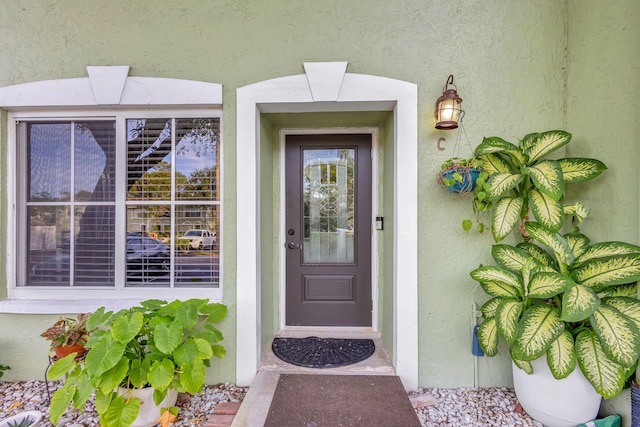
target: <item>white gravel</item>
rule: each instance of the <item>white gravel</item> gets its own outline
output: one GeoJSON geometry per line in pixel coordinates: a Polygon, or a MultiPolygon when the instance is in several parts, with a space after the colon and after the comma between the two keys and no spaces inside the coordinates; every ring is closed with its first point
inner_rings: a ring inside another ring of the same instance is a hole
{"type": "MultiPolygon", "coordinates": [[[[469,388],[447,389],[430,388],[418,390],[409,394],[422,425],[426,427],[445,427],[524,426],[545,427],[541,424],[533,420],[519,409],[513,390],[506,388],[469,388]]],[[[219,402],[241,402],[249,388],[226,383],[204,387],[203,393],[194,396],[180,395],[177,404],[180,409],[175,427],[202,427],[219,402]]],[[[41,427],[53,427],[48,418],[48,402],[45,382],[41,381],[27,381],[25,382],[0,382],[0,420],[22,411],[38,410],[45,415],[41,427]]],[[[57,426],[67,427],[89,427],[98,426],[98,418],[91,401],[86,403],[83,413],[68,412],[57,426]]],[[[49,384],[52,392],[60,386],[61,382],[54,382],[49,384]]]]}

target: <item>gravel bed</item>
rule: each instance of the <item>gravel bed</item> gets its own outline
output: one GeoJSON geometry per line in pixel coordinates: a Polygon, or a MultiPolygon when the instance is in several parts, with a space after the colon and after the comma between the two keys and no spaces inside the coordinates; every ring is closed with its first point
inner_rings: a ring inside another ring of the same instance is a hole
{"type": "MultiPolygon", "coordinates": [[[[429,388],[410,392],[409,395],[423,427],[445,427],[524,426],[545,427],[521,411],[512,389],[504,388],[467,388],[449,389],[429,388]]],[[[239,387],[228,383],[205,386],[201,394],[191,396],[184,394],[180,395],[177,404],[180,410],[174,427],[202,427],[219,402],[241,402],[249,387],[239,387]]],[[[27,381],[25,382],[0,382],[0,420],[22,411],[38,410],[45,415],[41,427],[53,427],[48,418],[48,402],[46,384],[42,381],[27,381]]],[[[72,427],[88,427],[99,426],[98,417],[93,407],[93,403],[89,400],[81,414],[75,411],[66,413],[57,426],[72,427]]],[[[51,393],[61,386],[61,381],[50,382],[51,393]]]]}

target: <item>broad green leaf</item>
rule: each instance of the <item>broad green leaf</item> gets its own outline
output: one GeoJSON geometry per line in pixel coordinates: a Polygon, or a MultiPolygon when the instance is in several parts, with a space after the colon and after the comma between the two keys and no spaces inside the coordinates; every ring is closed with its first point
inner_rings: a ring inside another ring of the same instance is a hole
{"type": "Polygon", "coordinates": [[[591,214],[591,210],[580,202],[576,202],[569,205],[563,205],[564,214],[573,216],[579,223],[586,218],[591,214]]]}
{"type": "Polygon", "coordinates": [[[135,312],[128,316],[123,316],[114,321],[112,327],[112,335],[115,340],[124,344],[126,344],[134,338],[139,333],[142,328],[144,318],[143,314],[139,312],[135,312]]]}
{"type": "Polygon", "coordinates": [[[509,162],[499,155],[495,154],[488,154],[482,156],[482,163],[481,167],[483,171],[487,172],[489,174],[501,173],[505,173],[512,172],[511,166],[509,162]]]}
{"type": "Polygon", "coordinates": [[[218,342],[223,340],[223,335],[221,331],[214,326],[210,324],[206,324],[208,325],[205,325],[205,332],[201,334],[200,333],[200,337],[206,340],[210,343],[213,343],[218,342]]]}
{"type": "Polygon", "coordinates": [[[498,331],[495,318],[494,316],[493,318],[485,319],[480,325],[478,329],[478,341],[484,353],[488,356],[495,356],[498,351],[498,345],[499,341],[498,336],[498,331]]]}
{"type": "Polygon", "coordinates": [[[555,253],[558,260],[563,263],[568,265],[572,263],[574,259],[573,254],[565,238],[556,232],[551,231],[547,229],[541,224],[533,222],[526,222],[525,225],[526,230],[530,236],[539,242],[547,246],[555,253]]]}
{"type": "Polygon", "coordinates": [[[137,359],[132,360],[128,376],[129,381],[131,386],[135,388],[141,388],[148,383],[147,377],[151,366],[151,361],[148,359],[141,361],[137,359]]]}
{"type": "Polygon", "coordinates": [[[576,367],[577,358],[576,355],[573,337],[570,332],[565,330],[551,345],[547,351],[547,363],[555,379],[562,379],[567,377],[576,367]]]}
{"type": "Polygon", "coordinates": [[[564,195],[564,184],[561,167],[556,160],[544,160],[530,167],[526,168],[524,172],[531,177],[532,182],[539,191],[557,201],[564,195]]]}
{"type": "Polygon", "coordinates": [[[576,353],[579,365],[584,375],[598,393],[605,398],[611,398],[616,396],[621,392],[624,385],[625,375],[625,368],[608,358],[604,352],[596,335],[590,330],[584,330],[576,336],[576,353]]]}
{"type": "Polygon", "coordinates": [[[153,398],[153,400],[156,405],[160,405],[167,395],[168,389],[162,390],[154,389],[153,398]]]}
{"type": "Polygon", "coordinates": [[[564,292],[562,299],[562,312],[561,319],[566,322],[579,322],[585,320],[595,312],[600,306],[600,300],[593,290],[585,286],[577,284],[564,292]]]}
{"type": "Polygon", "coordinates": [[[197,337],[194,341],[195,341],[197,348],[198,359],[211,359],[213,356],[213,352],[211,344],[205,340],[197,337]]]}
{"type": "Polygon", "coordinates": [[[195,341],[192,337],[188,337],[182,344],[178,346],[174,352],[174,359],[177,364],[181,366],[187,364],[191,364],[195,362],[198,358],[198,347],[195,341]]]}
{"type": "Polygon", "coordinates": [[[617,297],[607,297],[602,299],[603,303],[614,307],[624,315],[628,317],[636,326],[640,331],[640,301],[635,297],[626,297],[621,296],[617,297]]]}
{"type": "Polygon", "coordinates": [[[504,299],[497,308],[495,317],[498,330],[500,334],[510,346],[515,341],[517,334],[519,318],[523,308],[523,304],[521,301],[513,299],[504,299]]]}
{"type": "Polygon", "coordinates": [[[212,349],[214,356],[218,358],[218,359],[222,359],[226,357],[226,348],[221,345],[214,345],[213,344],[212,349]]]}
{"type": "Polygon", "coordinates": [[[117,365],[102,374],[99,379],[99,383],[97,387],[104,393],[106,394],[112,391],[118,387],[128,373],[129,363],[129,359],[125,358],[122,358],[117,365]]]}
{"type": "Polygon", "coordinates": [[[52,424],[57,424],[62,416],[66,411],[70,404],[72,399],[75,394],[76,388],[71,384],[66,384],[59,389],[53,394],[49,407],[49,416],[52,424]]]}
{"type": "Polygon", "coordinates": [[[125,345],[113,339],[112,335],[108,334],[103,337],[103,339],[95,344],[87,354],[85,361],[85,365],[88,373],[93,378],[98,377],[115,366],[122,359],[125,349],[125,345]]]}
{"type": "Polygon", "coordinates": [[[572,232],[564,235],[564,236],[575,257],[577,258],[585,252],[589,246],[590,240],[587,236],[578,232],[572,232]]]}
{"type": "Polygon", "coordinates": [[[545,304],[531,306],[523,315],[518,328],[518,336],[515,343],[514,353],[520,360],[533,360],[541,356],[546,352],[550,345],[564,330],[564,323],[561,321],[559,309],[553,307],[545,304]]]}
{"type": "Polygon", "coordinates": [[[518,224],[520,220],[520,212],[522,209],[524,201],[521,197],[504,197],[496,202],[494,208],[492,216],[492,231],[495,241],[498,242],[504,239],[518,224]]]}
{"type": "Polygon", "coordinates": [[[568,276],[555,272],[538,272],[533,275],[528,285],[528,297],[545,299],[553,297],[563,292],[575,284],[568,276]]]}
{"type": "Polygon", "coordinates": [[[637,298],[638,292],[638,282],[633,282],[633,283],[608,287],[604,289],[598,294],[601,299],[607,297],[626,297],[637,298]]]}
{"type": "Polygon", "coordinates": [[[485,319],[493,317],[496,315],[496,311],[498,306],[504,299],[503,297],[494,297],[487,301],[480,307],[480,311],[485,319]]]}
{"type": "Polygon", "coordinates": [[[198,360],[192,365],[186,365],[182,367],[184,369],[180,375],[180,385],[184,388],[186,392],[193,394],[200,393],[205,379],[205,369],[202,360],[198,360]]]}
{"type": "Polygon", "coordinates": [[[520,295],[521,291],[518,289],[510,285],[498,282],[480,282],[480,285],[484,291],[486,293],[491,296],[512,298],[516,298],[520,295]]]}
{"type": "Polygon", "coordinates": [[[156,310],[166,305],[167,301],[156,299],[150,299],[141,302],[140,305],[141,306],[147,310],[151,311],[156,310]]]}
{"type": "Polygon", "coordinates": [[[516,273],[521,271],[523,266],[527,260],[531,258],[530,254],[524,250],[510,245],[502,244],[492,245],[492,256],[499,266],[512,272],[516,273]]]}
{"type": "Polygon", "coordinates": [[[517,244],[517,247],[524,250],[528,253],[540,263],[548,267],[555,269],[556,263],[552,256],[547,253],[544,249],[537,245],[530,242],[522,242],[517,244]]]}
{"type": "Polygon", "coordinates": [[[522,289],[522,286],[516,274],[513,273],[501,267],[489,266],[482,266],[472,271],[470,274],[473,279],[480,282],[492,282],[507,285],[516,288],[522,289]]]}
{"type": "Polygon", "coordinates": [[[584,253],[577,258],[575,262],[575,265],[581,264],[595,258],[602,258],[614,255],[636,254],[640,254],[640,246],[617,241],[613,241],[609,242],[604,242],[596,243],[588,247],[584,253]]]}
{"type": "Polygon", "coordinates": [[[612,306],[602,304],[589,319],[594,331],[598,337],[603,350],[610,359],[624,367],[630,367],[636,362],[640,354],[640,333],[634,322],[624,315],[618,310],[612,306]]]}
{"type": "Polygon", "coordinates": [[[198,319],[198,307],[193,304],[188,304],[179,308],[176,313],[176,320],[182,324],[184,328],[189,328],[193,327],[196,323],[198,319]]]}
{"type": "Polygon", "coordinates": [[[565,158],[558,160],[563,173],[564,181],[568,183],[573,183],[586,181],[594,178],[600,175],[603,171],[607,169],[606,165],[599,160],[586,158],[565,158]]]}
{"type": "Polygon", "coordinates": [[[517,146],[499,137],[485,137],[481,143],[475,148],[475,157],[492,153],[496,153],[508,151],[517,151],[519,150],[517,146]]]}
{"type": "Polygon", "coordinates": [[[164,324],[158,324],[154,329],[154,333],[155,337],[154,342],[155,346],[162,352],[166,354],[171,354],[181,342],[183,335],[183,326],[177,321],[172,323],[168,326],[164,324]]]}
{"type": "Polygon", "coordinates": [[[487,198],[490,200],[495,200],[500,198],[510,191],[512,189],[518,186],[525,177],[519,173],[515,174],[509,173],[498,173],[500,174],[495,174],[490,177],[488,183],[490,187],[487,193],[487,198]]]}
{"type": "Polygon", "coordinates": [[[56,380],[61,378],[68,373],[77,366],[78,366],[74,359],[77,355],[77,353],[72,353],[56,361],[47,372],[47,377],[52,380],[56,380]]]}
{"type": "Polygon", "coordinates": [[[151,386],[159,390],[165,390],[171,383],[174,377],[175,371],[175,364],[169,359],[164,359],[153,362],[149,371],[148,379],[151,386]]]}
{"type": "Polygon", "coordinates": [[[552,231],[558,231],[562,226],[564,222],[564,211],[562,205],[551,197],[539,191],[531,189],[529,193],[530,203],[531,208],[536,220],[548,229],[552,231]]]}
{"type": "Polygon", "coordinates": [[[515,357],[515,356],[511,350],[510,352],[511,360],[517,367],[525,372],[530,375],[534,373],[533,367],[530,361],[521,360],[515,357]]]}
{"type": "Polygon", "coordinates": [[[123,396],[116,396],[113,400],[106,411],[100,415],[100,425],[107,427],[127,427],[131,426],[137,417],[140,406],[140,400],[136,398],[130,399],[127,402],[123,396]]]}
{"type": "Polygon", "coordinates": [[[105,307],[100,307],[94,311],[91,315],[87,321],[87,330],[91,331],[100,326],[106,323],[113,313],[110,311],[105,313],[105,307]]]}
{"type": "Polygon", "coordinates": [[[528,164],[533,164],[546,155],[560,148],[568,143],[571,139],[571,134],[567,132],[559,130],[552,130],[541,133],[538,133],[532,136],[529,135],[525,137],[528,147],[525,151],[525,154],[529,156],[528,164]]]}
{"type": "Polygon", "coordinates": [[[608,257],[592,259],[579,265],[578,267],[573,269],[571,276],[575,281],[591,288],[597,292],[613,285],[626,284],[636,281],[640,279],[640,254],[627,254],[625,255],[616,255],[608,257]]]}
{"type": "Polygon", "coordinates": [[[73,405],[75,409],[79,410],[83,409],[84,405],[89,399],[93,392],[93,387],[88,376],[89,375],[82,375],[79,379],[76,384],[76,389],[75,393],[73,397],[73,405]]]}
{"type": "Polygon", "coordinates": [[[102,414],[106,412],[115,394],[111,392],[107,394],[102,393],[98,388],[95,393],[95,407],[98,414],[102,414]]]}
{"type": "Polygon", "coordinates": [[[227,306],[223,304],[219,303],[211,303],[201,307],[200,311],[203,313],[208,314],[208,318],[207,321],[213,323],[217,323],[221,321],[226,317],[227,311],[227,306]]]}

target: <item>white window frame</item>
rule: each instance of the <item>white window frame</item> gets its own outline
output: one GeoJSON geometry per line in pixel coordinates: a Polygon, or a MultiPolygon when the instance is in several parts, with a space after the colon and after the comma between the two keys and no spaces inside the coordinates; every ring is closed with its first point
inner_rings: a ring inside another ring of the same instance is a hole
{"type": "MultiPolygon", "coordinates": [[[[219,288],[155,287],[126,287],[125,282],[117,279],[114,288],[81,288],[17,287],[18,260],[17,205],[19,186],[17,179],[17,145],[16,122],[34,120],[68,120],[101,119],[116,120],[118,129],[125,129],[116,136],[117,152],[123,152],[126,148],[126,118],[188,118],[207,117],[220,119],[220,144],[218,202],[220,206],[220,228],[223,229],[223,200],[224,153],[222,111],[222,90],[220,84],[174,79],[134,77],[127,77],[129,66],[86,67],[90,77],[28,83],[0,88],[0,108],[8,110],[5,168],[6,168],[7,202],[4,212],[7,216],[5,269],[7,288],[7,299],[0,302],[0,313],[70,313],[88,311],[104,305],[111,310],[130,306],[142,300],[153,298],[168,299],[207,298],[221,303],[223,292],[223,248],[220,240],[219,261],[219,288]]],[[[116,200],[123,199],[125,175],[117,177],[116,200]]],[[[119,208],[116,214],[116,224],[126,224],[126,211],[119,208]]],[[[124,255],[116,253],[116,261],[124,259],[124,255]]],[[[116,248],[119,240],[125,236],[116,236],[116,248]]],[[[122,166],[121,155],[117,161],[122,166]]]]}

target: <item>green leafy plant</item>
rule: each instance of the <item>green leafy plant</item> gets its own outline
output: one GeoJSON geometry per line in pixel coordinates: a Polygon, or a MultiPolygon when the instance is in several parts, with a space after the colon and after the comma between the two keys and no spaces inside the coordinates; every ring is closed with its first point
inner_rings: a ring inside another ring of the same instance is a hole
{"type": "Polygon", "coordinates": [[[476,181],[482,173],[481,167],[482,161],[476,158],[467,159],[461,158],[451,158],[443,162],[437,177],[437,182],[443,185],[449,192],[456,193],[469,193],[473,191],[476,186],[476,181]]]}
{"type": "Polygon", "coordinates": [[[488,356],[496,356],[500,337],[507,343],[513,362],[527,373],[534,372],[530,361],[545,356],[552,373],[556,379],[566,378],[576,367],[576,363],[597,392],[605,398],[611,398],[620,393],[626,380],[635,370],[640,352],[640,302],[637,298],[637,280],[640,280],[640,247],[618,241],[590,244],[589,238],[577,231],[562,235],[537,222],[525,222],[526,233],[539,244],[524,241],[516,246],[501,244],[492,246],[492,255],[498,266],[482,266],[472,271],[471,275],[491,298],[480,308],[484,319],[478,330],[479,344],[488,356]]]}
{"type": "Polygon", "coordinates": [[[11,420],[8,424],[9,427],[28,427],[32,425],[35,421],[34,419],[28,416],[26,416],[20,420],[12,421],[11,420]]]}
{"type": "MultiPolygon", "coordinates": [[[[571,139],[571,134],[561,130],[551,130],[545,132],[528,134],[516,145],[496,136],[485,138],[475,151],[476,157],[482,161],[482,168],[488,175],[488,179],[474,199],[474,213],[492,210],[491,231],[496,242],[501,241],[515,229],[524,232],[524,223],[529,220],[530,211],[536,220],[550,230],[559,231],[564,223],[565,214],[569,214],[579,221],[589,215],[589,209],[580,202],[569,205],[563,205],[566,184],[582,182],[593,179],[607,169],[602,161],[586,158],[574,158],[548,159],[547,156],[569,143],[571,139]]],[[[462,226],[467,230],[472,227],[467,223],[462,226]]]]}
{"type": "Polygon", "coordinates": [[[91,336],[87,344],[90,349],[83,361],[76,361],[74,353],[59,360],[49,369],[49,378],[56,379],[67,375],[64,384],[52,397],[50,408],[51,422],[56,424],[72,402],[75,409],[80,410],[95,389],[95,403],[102,427],[123,427],[131,425],[136,419],[140,405],[140,399],[126,397],[118,394],[117,387],[134,388],[154,387],[154,403],[159,404],[165,397],[169,389],[195,394],[201,392],[205,379],[205,367],[210,366],[210,359],[214,357],[223,358],[226,354],[225,348],[218,343],[223,339],[222,333],[213,325],[225,319],[227,308],[223,304],[211,303],[205,299],[192,299],[185,301],[171,301],[149,300],[129,309],[116,312],[106,312],[103,306],[92,314],[87,323],[91,336]]]}
{"type": "Polygon", "coordinates": [[[91,313],[83,313],[77,315],[77,319],[66,317],[61,317],[49,328],[43,332],[40,336],[45,338],[50,341],[50,348],[53,350],[58,347],[66,346],[67,347],[78,345],[84,346],[87,342],[89,338],[89,334],[87,330],[87,321],[91,313]]]}
{"type": "Polygon", "coordinates": [[[0,379],[3,376],[5,371],[11,369],[10,366],[6,365],[0,365],[0,379]]]}

